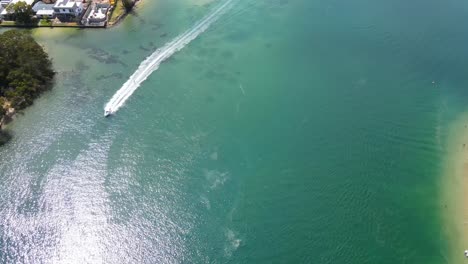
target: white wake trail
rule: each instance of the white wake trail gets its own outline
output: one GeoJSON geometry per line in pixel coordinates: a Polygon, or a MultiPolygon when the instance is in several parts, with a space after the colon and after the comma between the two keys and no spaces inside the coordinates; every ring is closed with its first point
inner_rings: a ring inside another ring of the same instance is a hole
{"type": "Polygon", "coordinates": [[[162,62],[172,56],[173,54],[182,49],[188,44],[209,28],[211,24],[217,20],[228,8],[234,0],[227,0],[198,22],[193,27],[158,49],[141,63],[138,68],[133,74],[113,96],[104,108],[106,115],[115,113],[135,91],[153,72],[157,70],[162,62]]]}

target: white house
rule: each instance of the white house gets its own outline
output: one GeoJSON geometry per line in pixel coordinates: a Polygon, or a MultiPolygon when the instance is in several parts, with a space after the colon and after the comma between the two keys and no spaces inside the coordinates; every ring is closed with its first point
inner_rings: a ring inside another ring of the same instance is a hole
{"type": "Polygon", "coordinates": [[[18,2],[24,2],[29,5],[32,5],[34,2],[34,0],[1,0],[0,3],[0,11],[1,9],[0,17],[3,18],[7,15],[8,15],[7,8],[8,5],[16,4],[18,2]]]}
{"type": "Polygon", "coordinates": [[[72,16],[77,16],[81,14],[83,10],[83,4],[81,1],[69,0],[57,0],[57,1],[53,7],[55,15],[72,16]]]}
{"type": "Polygon", "coordinates": [[[42,18],[46,17],[51,19],[54,15],[54,8],[53,10],[54,4],[45,4],[44,2],[40,1],[39,1],[32,8],[38,18],[42,18]]]}
{"type": "Polygon", "coordinates": [[[1,0],[0,3],[0,5],[4,8],[13,0],[1,0]]]}
{"type": "Polygon", "coordinates": [[[3,18],[3,15],[1,15],[3,12],[4,10],[6,15],[6,13],[5,9],[12,0],[0,0],[0,18],[3,18]]]}
{"type": "Polygon", "coordinates": [[[24,2],[29,5],[32,5],[34,2],[34,0],[0,0],[0,2],[1,6],[6,7],[11,4],[14,4],[18,2],[24,2]]]}

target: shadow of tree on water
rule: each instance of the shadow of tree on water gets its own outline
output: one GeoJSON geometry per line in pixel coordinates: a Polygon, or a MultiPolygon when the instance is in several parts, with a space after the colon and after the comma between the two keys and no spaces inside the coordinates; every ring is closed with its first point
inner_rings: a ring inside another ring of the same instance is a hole
{"type": "Polygon", "coordinates": [[[0,146],[2,146],[8,142],[9,142],[12,137],[11,133],[7,131],[3,130],[0,130],[0,146]]]}

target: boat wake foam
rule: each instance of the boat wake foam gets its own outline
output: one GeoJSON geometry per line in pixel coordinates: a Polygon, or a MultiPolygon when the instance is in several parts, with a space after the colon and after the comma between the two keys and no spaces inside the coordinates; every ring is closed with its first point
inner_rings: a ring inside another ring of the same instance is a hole
{"type": "Polygon", "coordinates": [[[113,96],[104,108],[106,116],[110,114],[113,114],[118,111],[141,84],[144,81],[155,71],[157,70],[162,62],[172,56],[173,54],[182,49],[201,34],[209,28],[211,24],[217,20],[231,5],[234,0],[227,0],[216,8],[210,13],[188,30],[160,48],[158,49],[141,63],[138,68],[133,74],[113,96]]]}

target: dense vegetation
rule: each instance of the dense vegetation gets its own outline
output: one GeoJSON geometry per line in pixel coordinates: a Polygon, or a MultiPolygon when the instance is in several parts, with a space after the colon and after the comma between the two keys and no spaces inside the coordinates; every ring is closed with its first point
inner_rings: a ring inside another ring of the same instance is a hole
{"type": "Polygon", "coordinates": [[[122,0],[123,5],[126,11],[126,12],[130,12],[135,4],[135,1],[133,0],[122,0]]]}
{"type": "Polygon", "coordinates": [[[17,110],[22,109],[32,104],[34,99],[50,87],[55,73],[52,68],[52,64],[48,56],[39,44],[25,31],[11,30],[0,35],[0,121],[5,113],[4,108],[5,104],[8,103],[17,110]]]}
{"type": "Polygon", "coordinates": [[[20,1],[14,4],[11,4],[7,6],[7,10],[10,14],[9,16],[18,23],[27,25],[33,23],[32,18],[34,14],[34,12],[31,6],[22,1],[20,1]]]}

